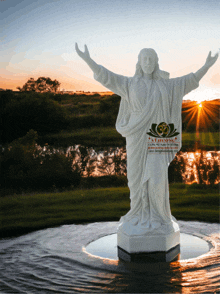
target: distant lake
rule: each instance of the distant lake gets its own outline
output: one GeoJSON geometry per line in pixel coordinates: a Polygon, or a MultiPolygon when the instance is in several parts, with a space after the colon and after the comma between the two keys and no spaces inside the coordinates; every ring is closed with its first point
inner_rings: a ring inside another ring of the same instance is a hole
{"type": "MultiPolygon", "coordinates": [[[[121,148],[115,147],[109,147],[101,150],[90,148],[81,147],[80,145],[70,146],[67,148],[62,148],[54,149],[55,152],[62,152],[67,155],[73,152],[76,155],[72,163],[82,165],[82,155],[83,157],[85,167],[84,176],[103,176],[117,174],[122,175],[126,175],[127,171],[126,166],[126,151],[125,147],[121,148]]],[[[183,152],[179,151],[174,160],[178,163],[184,165],[184,171],[182,174],[183,182],[187,184],[197,183],[199,182],[198,169],[202,170],[202,174],[212,172],[216,166],[220,167],[220,151],[209,151],[183,152]]],[[[219,178],[215,182],[216,185],[220,180],[219,178]]],[[[41,149],[48,148],[46,146],[41,149]]]]}

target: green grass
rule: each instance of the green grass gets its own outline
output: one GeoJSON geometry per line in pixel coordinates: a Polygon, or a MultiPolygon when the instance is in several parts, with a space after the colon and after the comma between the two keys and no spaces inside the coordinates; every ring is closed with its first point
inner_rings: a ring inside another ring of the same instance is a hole
{"type": "Polygon", "coordinates": [[[70,146],[79,145],[77,144],[83,145],[89,147],[101,147],[112,146],[110,147],[119,146],[125,146],[125,139],[118,133],[114,127],[93,127],[90,129],[88,128],[84,129],[80,129],[73,131],[66,131],[56,134],[51,135],[47,135],[39,139],[42,142],[47,143],[51,145],[59,146],[60,145],[65,147],[70,146]]]}
{"type": "MultiPolygon", "coordinates": [[[[219,133],[217,132],[202,132],[204,133],[199,133],[199,135],[200,143],[203,145],[213,147],[219,147],[219,133]]],[[[182,134],[182,138],[183,146],[186,145],[194,146],[196,139],[197,141],[196,133],[187,133],[183,132],[182,134]]]]}
{"type": "MultiPolygon", "coordinates": [[[[60,146],[73,146],[79,144],[89,147],[101,147],[112,146],[110,147],[119,146],[125,146],[125,139],[116,131],[115,127],[93,127],[91,128],[81,129],[70,131],[64,131],[57,134],[50,135],[46,135],[40,138],[40,143],[42,144],[47,143],[51,145],[60,146]]],[[[200,141],[202,145],[211,150],[215,148],[215,147],[219,149],[219,136],[218,132],[214,133],[210,132],[205,133],[200,133],[200,141]]],[[[195,145],[197,139],[195,133],[188,133],[182,132],[182,145],[184,149],[184,146],[189,147],[193,149],[195,145]]]]}
{"type": "Polygon", "coordinates": [[[172,213],[177,219],[188,220],[202,221],[209,222],[219,222],[219,190],[217,186],[213,187],[213,188],[208,186],[198,185],[173,184],[172,184],[170,186],[170,200],[172,213]]]}
{"type": "MultiPolygon", "coordinates": [[[[129,200],[129,192],[128,188],[104,188],[106,189],[82,190],[78,190],[59,193],[32,194],[8,196],[0,198],[0,237],[7,237],[19,235],[36,230],[65,224],[101,221],[116,221],[129,210],[130,201],[129,200]]],[[[211,188],[205,189],[201,186],[194,187],[181,184],[170,184],[170,198],[172,214],[178,219],[185,220],[193,220],[209,222],[218,222],[219,216],[219,196],[217,188],[211,188]]]]}

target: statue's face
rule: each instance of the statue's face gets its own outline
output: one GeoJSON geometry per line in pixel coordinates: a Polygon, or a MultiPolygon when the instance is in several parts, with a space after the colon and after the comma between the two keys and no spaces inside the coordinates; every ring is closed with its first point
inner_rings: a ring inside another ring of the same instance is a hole
{"type": "Polygon", "coordinates": [[[148,74],[152,74],[155,68],[156,64],[156,59],[154,55],[149,52],[145,52],[147,53],[142,54],[140,61],[141,67],[144,73],[148,74]]]}

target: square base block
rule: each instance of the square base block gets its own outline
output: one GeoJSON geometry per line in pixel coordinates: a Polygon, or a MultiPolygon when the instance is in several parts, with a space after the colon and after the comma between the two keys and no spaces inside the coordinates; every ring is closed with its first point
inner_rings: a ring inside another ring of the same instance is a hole
{"type": "Polygon", "coordinates": [[[144,259],[150,259],[164,261],[169,261],[173,260],[177,257],[180,252],[180,233],[179,229],[174,232],[167,234],[155,234],[149,235],[151,234],[143,235],[127,235],[119,230],[117,234],[118,258],[127,261],[138,260],[142,258],[147,257],[144,259]]]}
{"type": "Polygon", "coordinates": [[[160,251],[166,252],[177,245],[180,244],[180,233],[179,229],[174,232],[167,234],[159,234],[161,233],[156,234],[136,235],[128,235],[124,233],[119,230],[117,234],[117,246],[129,253],[151,252],[155,252],[160,251]]]}

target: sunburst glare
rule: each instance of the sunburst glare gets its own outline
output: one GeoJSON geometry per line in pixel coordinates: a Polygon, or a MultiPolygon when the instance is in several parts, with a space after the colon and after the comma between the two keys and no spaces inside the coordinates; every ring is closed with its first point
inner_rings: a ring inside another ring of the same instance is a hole
{"type": "MultiPolygon", "coordinates": [[[[183,123],[185,123],[186,127],[186,131],[193,130],[196,132],[196,138],[194,139],[201,141],[202,144],[205,144],[204,139],[210,135],[207,130],[211,131],[212,128],[215,132],[215,127],[218,123],[218,115],[219,111],[220,103],[218,100],[211,100],[213,101],[208,101],[198,102],[194,101],[187,103],[183,104],[183,123]]],[[[211,139],[212,142],[212,138],[208,138],[211,139]]]]}

